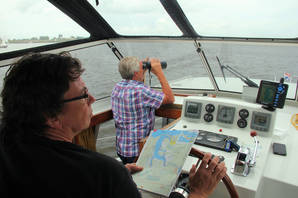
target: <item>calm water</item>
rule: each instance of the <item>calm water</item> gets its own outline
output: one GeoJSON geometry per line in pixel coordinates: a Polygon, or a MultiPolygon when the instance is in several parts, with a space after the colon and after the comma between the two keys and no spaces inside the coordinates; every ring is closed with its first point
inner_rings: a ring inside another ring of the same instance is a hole
{"type": "MultiPolygon", "coordinates": [[[[278,79],[283,76],[284,72],[290,73],[293,81],[297,80],[298,72],[298,45],[278,45],[270,46],[266,44],[261,44],[225,43],[226,44],[212,43],[202,43],[204,51],[215,76],[222,77],[216,58],[218,55],[223,65],[229,65],[246,76],[253,78],[267,79],[270,80],[278,79]]],[[[124,56],[136,56],[142,59],[146,57],[156,57],[168,62],[168,67],[163,71],[170,82],[183,78],[199,76],[207,76],[203,65],[200,58],[196,52],[192,42],[186,43],[177,42],[171,43],[153,43],[149,42],[137,43],[120,42],[115,44],[124,56]]],[[[109,96],[113,87],[121,78],[118,72],[117,65],[119,61],[106,45],[100,45],[92,47],[73,51],[70,53],[75,57],[79,58],[86,69],[83,77],[90,91],[96,98],[100,98],[104,96],[109,96]]],[[[97,151],[104,153],[116,158],[115,145],[115,133],[113,120],[101,125],[99,136],[97,143],[97,151]]],[[[0,54],[5,51],[37,46],[39,44],[11,44],[6,48],[0,48],[0,54]]],[[[0,67],[0,78],[3,79],[7,67],[0,67]]],[[[161,128],[161,120],[157,119],[157,128],[161,128]]],[[[152,84],[159,84],[153,75],[152,84]]],[[[227,77],[233,76],[227,72],[224,72],[227,77]]],[[[0,87],[2,87],[2,81],[1,79],[0,87]]]]}
{"type": "MultiPolygon", "coordinates": [[[[218,55],[223,65],[229,65],[246,76],[252,78],[256,78],[272,80],[281,78],[285,72],[289,73],[292,77],[292,81],[296,81],[298,77],[298,46],[291,44],[276,44],[272,45],[264,44],[240,43],[224,43],[210,42],[206,43],[202,42],[202,46],[215,76],[222,76],[216,58],[218,55]]],[[[168,67],[164,72],[167,78],[170,82],[188,77],[207,76],[207,74],[199,56],[196,51],[192,42],[183,43],[181,42],[167,42],[163,43],[147,42],[134,43],[130,42],[120,42],[115,44],[120,51],[125,56],[136,56],[142,59],[146,57],[156,57],[168,62],[168,67]]],[[[71,52],[73,56],[79,58],[86,69],[83,77],[90,91],[96,98],[100,98],[104,96],[109,96],[113,87],[121,78],[118,72],[118,60],[106,45],[99,45],[93,47],[76,50],[71,52]]],[[[9,44],[8,48],[0,48],[0,53],[7,51],[36,46],[41,44],[9,44]]],[[[7,67],[0,69],[0,78],[3,79],[7,67]]],[[[153,85],[158,84],[157,79],[153,75],[152,82],[153,85]]],[[[225,74],[228,77],[233,75],[226,71],[225,74]]],[[[2,87],[2,80],[0,86],[2,87]]]]}

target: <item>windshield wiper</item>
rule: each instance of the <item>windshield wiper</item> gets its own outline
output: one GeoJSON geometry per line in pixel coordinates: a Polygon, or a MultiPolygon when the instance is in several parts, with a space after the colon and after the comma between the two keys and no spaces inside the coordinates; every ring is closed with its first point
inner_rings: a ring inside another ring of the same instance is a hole
{"type": "Polygon", "coordinates": [[[221,70],[223,77],[226,83],[226,80],[225,75],[223,69],[226,69],[227,70],[237,77],[250,87],[256,87],[258,88],[259,86],[247,77],[243,75],[228,65],[222,65],[218,57],[216,55],[217,60],[221,70]]]}

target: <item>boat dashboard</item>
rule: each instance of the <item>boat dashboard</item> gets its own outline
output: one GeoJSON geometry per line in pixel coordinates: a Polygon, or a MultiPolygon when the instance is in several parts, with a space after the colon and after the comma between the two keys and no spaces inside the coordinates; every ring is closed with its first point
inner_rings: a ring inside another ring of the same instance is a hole
{"type": "MultiPolygon", "coordinates": [[[[298,140],[298,131],[292,124],[290,120],[297,119],[298,108],[285,105],[283,109],[276,109],[274,112],[264,108],[259,104],[238,99],[217,97],[199,96],[190,96],[184,98],[182,102],[182,112],[180,121],[175,124],[170,130],[182,130],[197,131],[198,135],[193,147],[204,152],[209,152],[215,155],[222,156],[227,168],[227,173],[235,186],[238,193],[241,198],[263,197],[295,197],[298,192],[298,177],[296,165],[298,161],[296,155],[298,148],[297,144],[298,140]],[[273,153],[273,143],[280,143],[286,145],[287,152],[286,155],[278,155],[273,153]],[[235,163],[238,161],[248,162],[247,167],[235,163]]],[[[230,197],[222,181],[210,197],[230,197]]],[[[188,173],[193,163],[196,164],[198,159],[192,156],[188,156],[182,169],[182,172],[188,173]]],[[[146,196],[150,197],[154,195],[146,196]]]]}

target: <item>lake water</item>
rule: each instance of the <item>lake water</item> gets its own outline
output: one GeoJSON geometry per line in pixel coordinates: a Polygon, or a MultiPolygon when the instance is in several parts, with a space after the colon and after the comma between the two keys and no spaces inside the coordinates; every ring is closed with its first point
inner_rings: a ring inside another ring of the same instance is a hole
{"type": "MultiPolygon", "coordinates": [[[[271,80],[278,79],[283,76],[284,72],[290,73],[294,83],[297,79],[298,73],[298,45],[286,45],[276,44],[272,46],[265,44],[231,43],[221,44],[214,42],[202,43],[202,46],[215,76],[221,77],[222,75],[215,56],[218,56],[224,65],[229,65],[246,76],[253,78],[266,79],[271,80]]],[[[144,42],[138,43],[120,42],[115,44],[124,56],[136,56],[142,59],[146,57],[156,57],[168,62],[168,67],[163,71],[170,82],[180,79],[197,76],[208,76],[196,51],[192,42],[184,43],[180,42],[166,43],[144,42]]],[[[118,72],[117,65],[119,61],[106,45],[98,45],[93,47],[76,50],[71,52],[72,55],[80,59],[86,72],[82,75],[91,93],[97,98],[101,98],[105,96],[109,96],[113,87],[121,78],[118,72]]],[[[101,125],[99,136],[97,142],[97,150],[113,157],[116,157],[115,146],[115,132],[113,119],[101,125]]],[[[9,44],[8,48],[0,48],[0,53],[6,51],[37,46],[41,44],[9,44]]],[[[8,67],[0,67],[0,77],[2,80],[8,67]]],[[[156,119],[156,128],[161,128],[161,118],[156,119]]],[[[159,84],[153,75],[152,84],[159,84]]],[[[226,71],[225,74],[228,77],[233,75],[226,71]]],[[[0,88],[3,83],[1,79],[0,88]]]]}
{"type": "MultiPolygon", "coordinates": [[[[229,65],[246,76],[252,78],[273,80],[278,79],[286,72],[290,74],[293,82],[296,82],[298,77],[298,45],[292,44],[276,44],[272,45],[266,44],[231,42],[227,43],[209,42],[201,42],[204,51],[214,75],[218,77],[222,77],[216,58],[218,55],[223,65],[229,65]]],[[[155,57],[168,62],[168,67],[163,71],[170,82],[180,79],[191,77],[198,77],[207,76],[206,71],[198,54],[195,50],[193,42],[151,42],[128,42],[122,41],[115,44],[123,56],[136,56],[143,60],[146,57],[155,57]]],[[[71,51],[72,55],[80,59],[86,71],[83,77],[90,91],[97,99],[105,96],[109,96],[113,87],[121,78],[118,72],[118,60],[107,45],[97,45],[97,46],[71,51]]],[[[32,43],[28,44],[9,44],[7,48],[0,48],[0,53],[13,50],[41,45],[41,44],[32,43]]],[[[0,68],[0,77],[2,80],[7,67],[0,68]]],[[[152,85],[159,84],[154,75],[152,81],[152,85]]],[[[225,71],[226,77],[234,76],[230,73],[225,71]]]]}

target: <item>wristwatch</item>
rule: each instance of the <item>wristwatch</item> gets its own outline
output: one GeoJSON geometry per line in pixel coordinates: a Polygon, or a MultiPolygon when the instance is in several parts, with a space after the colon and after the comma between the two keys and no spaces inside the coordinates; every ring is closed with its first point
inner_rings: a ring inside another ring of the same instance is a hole
{"type": "Polygon", "coordinates": [[[188,188],[183,186],[180,186],[176,188],[170,193],[169,198],[188,198],[189,194],[189,190],[188,188]]]}

